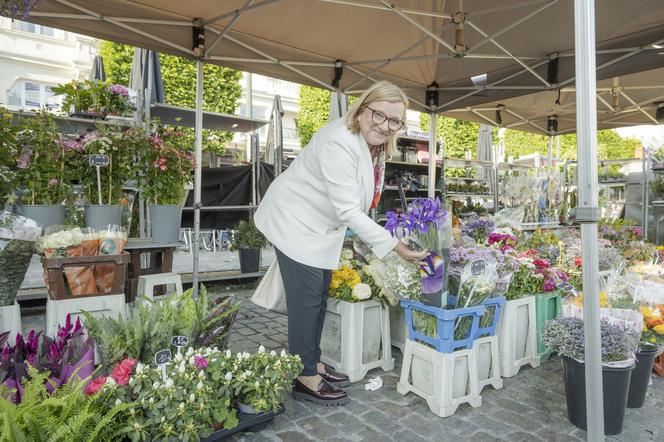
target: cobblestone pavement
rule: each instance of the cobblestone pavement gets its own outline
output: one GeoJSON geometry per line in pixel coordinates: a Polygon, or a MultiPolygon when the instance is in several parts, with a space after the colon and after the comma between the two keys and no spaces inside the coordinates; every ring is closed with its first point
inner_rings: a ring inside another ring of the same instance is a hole
{"type": "MultiPolygon", "coordinates": [[[[242,433],[233,437],[234,441],[408,441],[554,441],[558,442],[586,440],[586,432],[578,429],[567,421],[561,362],[555,357],[537,369],[523,368],[517,376],[504,380],[504,389],[496,391],[488,386],[482,393],[483,405],[477,409],[463,404],[452,417],[444,418],[436,417],[429,409],[425,401],[412,393],[402,397],[396,390],[401,367],[401,353],[393,348],[396,365],[393,372],[371,371],[367,377],[382,376],[385,387],[375,392],[364,391],[363,382],[354,383],[348,389],[350,400],[344,407],[328,408],[296,401],[289,397],[285,401],[286,411],[259,433],[242,433]]],[[[230,346],[235,351],[256,351],[261,343],[269,350],[287,347],[287,329],[285,316],[265,311],[250,302],[251,290],[233,291],[244,302],[230,338],[230,346]]],[[[661,414],[664,409],[664,378],[654,377],[645,406],[627,411],[623,434],[605,439],[615,441],[664,441],[664,421],[661,414]]]]}

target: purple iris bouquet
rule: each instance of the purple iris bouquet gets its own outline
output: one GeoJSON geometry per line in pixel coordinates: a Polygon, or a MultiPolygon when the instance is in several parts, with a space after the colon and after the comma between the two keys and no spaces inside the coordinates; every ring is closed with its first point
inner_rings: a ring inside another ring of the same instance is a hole
{"type": "Polygon", "coordinates": [[[422,285],[422,294],[427,295],[435,295],[442,292],[444,275],[444,264],[442,256],[443,230],[446,220],[446,211],[439,198],[418,198],[409,205],[405,214],[396,214],[392,212],[387,213],[387,221],[385,228],[394,236],[400,239],[404,239],[413,246],[431,252],[420,267],[420,274],[422,285]]]}
{"type": "Polygon", "coordinates": [[[478,219],[464,225],[461,230],[463,234],[469,237],[474,239],[478,243],[484,243],[487,239],[489,235],[494,229],[495,225],[491,220],[482,219],[478,219]]]}

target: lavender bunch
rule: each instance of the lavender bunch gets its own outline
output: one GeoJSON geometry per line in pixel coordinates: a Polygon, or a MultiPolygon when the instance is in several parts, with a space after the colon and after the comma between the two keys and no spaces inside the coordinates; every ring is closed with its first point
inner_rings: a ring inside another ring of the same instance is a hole
{"type": "Polygon", "coordinates": [[[463,226],[461,230],[463,234],[474,239],[478,243],[484,243],[488,237],[489,234],[493,231],[495,224],[490,220],[478,219],[463,226]]]}
{"type": "MultiPolygon", "coordinates": [[[[582,318],[562,317],[548,322],[544,325],[542,337],[544,344],[549,347],[560,355],[581,361],[584,360],[584,326],[582,318]]],[[[601,320],[601,350],[603,363],[623,361],[632,357],[632,341],[623,327],[601,320]]]]}

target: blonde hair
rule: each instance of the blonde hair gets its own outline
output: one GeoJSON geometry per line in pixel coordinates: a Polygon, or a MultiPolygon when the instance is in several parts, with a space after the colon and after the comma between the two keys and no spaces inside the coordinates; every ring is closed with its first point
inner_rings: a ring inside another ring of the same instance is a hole
{"type": "MultiPolygon", "coordinates": [[[[380,101],[397,102],[402,102],[407,110],[409,106],[409,101],[406,95],[398,86],[386,81],[380,81],[369,87],[353,104],[349,110],[346,119],[346,124],[348,128],[352,133],[356,134],[360,132],[358,117],[361,110],[372,103],[380,101]]],[[[397,157],[400,153],[396,147],[396,131],[386,144],[384,149],[389,157],[397,157]]]]}

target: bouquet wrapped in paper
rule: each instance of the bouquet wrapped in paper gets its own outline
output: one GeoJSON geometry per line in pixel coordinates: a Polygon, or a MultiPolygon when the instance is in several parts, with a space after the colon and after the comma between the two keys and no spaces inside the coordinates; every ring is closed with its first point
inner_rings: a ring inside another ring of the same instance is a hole
{"type": "Polygon", "coordinates": [[[419,198],[409,205],[406,214],[396,214],[392,212],[387,212],[388,220],[385,227],[392,235],[407,243],[410,247],[421,250],[426,250],[430,253],[423,261],[419,268],[422,288],[422,294],[425,300],[434,300],[441,297],[443,292],[445,272],[443,254],[444,244],[451,242],[451,228],[446,222],[446,210],[441,204],[439,199],[419,198]]]}
{"type": "Polygon", "coordinates": [[[41,234],[41,227],[33,220],[6,212],[0,212],[0,306],[12,305],[26,273],[34,250],[34,244],[41,234]]]}
{"type": "Polygon", "coordinates": [[[373,283],[380,292],[379,298],[383,299],[393,306],[398,305],[401,299],[420,301],[422,293],[422,288],[418,266],[403,259],[394,252],[391,252],[381,260],[376,257],[367,245],[358,239],[356,239],[353,244],[354,250],[368,263],[362,266],[362,270],[363,274],[370,278],[373,283]]]}
{"type": "MultiPolygon", "coordinates": [[[[74,228],[68,229],[62,226],[48,228],[45,236],[40,239],[37,245],[38,252],[47,258],[66,258],[90,256],[98,255],[99,242],[98,235],[92,228],[74,228]]],[[[67,286],[73,296],[79,296],[97,292],[97,285],[93,268],[88,266],[68,267],[63,269],[67,286]]],[[[44,276],[47,288],[49,284],[46,272],[44,276]]]]}
{"type": "MultiPolygon", "coordinates": [[[[128,233],[125,227],[114,225],[110,225],[104,230],[99,233],[99,255],[113,255],[122,253],[128,239],[128,233]]],[[[94,271],[97,286],[100,292],[105,292],[107,293],[111,291],[116,267],[114,264],[97,264],[94,271]]]]}

